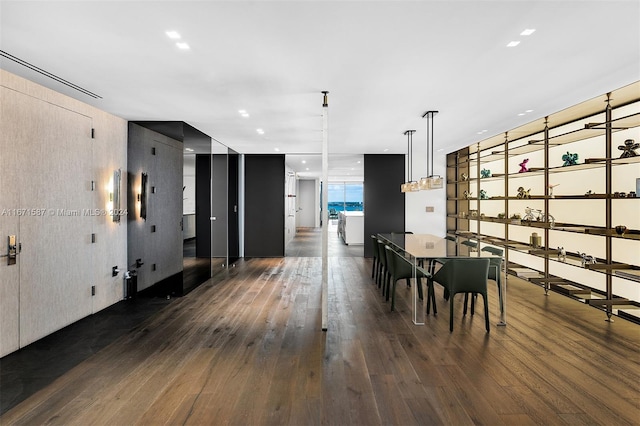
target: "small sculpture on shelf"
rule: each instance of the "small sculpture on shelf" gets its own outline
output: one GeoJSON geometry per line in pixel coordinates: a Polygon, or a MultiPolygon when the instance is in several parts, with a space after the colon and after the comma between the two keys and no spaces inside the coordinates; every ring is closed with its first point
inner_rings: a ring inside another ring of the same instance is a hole
{"type": "Polygon", "coordinates": [[[526,158],[519,164],[520,168],[519,173],[523,173],[529,171],[527,167],[527,164],[529,160],[530,159],[526,158]]]}
{"type": "Polygon", "coordinates": [[[550,198],[555,198],[553,194],[553,188],[554,188],[560,184],[549,184],[548,186],[549,190],[549,194],[550,198]]]}
{"type": "Polygon", "coordinates": [[[581,258],[581,263],[582,267],[586,267],[586,265],[591,264],[595,264],[597,263],[595,257],[591,255],[587,255],[586,253],[582,253],[578,251],[577,253],[581,258]]]}
{"type": "Polygon", "coordinates": [[[559,247],[557,248],[558,252],[558,261],[565,262],[566,262],[566,250],[563,248],[565,247],[559,247]]]}
{"type": "Polygon", "coordinates": [[[633,139],[629,139],[625,140],[624,145],[617,146],[619,147],[617,148],[623,152],[619,158],[628,158],[638,156],[638,155],[635,151],[635,150],[640,148],[640,144],[635,142],[633,139]]]}
{"type": "Polygon", "coordinates": [[[482,200],[487,200],[489,198],[486,192],[486,191],[481,189],[479,193],[479,198],[482,200]]]}
{"type": "Polygon", "coordinates": [[[486,178],[491,177],[491,171],[489,169],[485,169],[483,168],[480,173],[481,173],[481,178],[486,178]]]}
{"type": "Polygon", "coordinates": [[[578,159],[578,154],[576,153],[571,153],[567,151],[567,153],[562,156],[562,160],[564,161],[563,166],[563,167],[577,165],[578,159]]]}
{"type": "Polygon", "coordinates": [[[614,192],[613,196],[615,197],[613,198],[626,198],[626,193],[624,192],[614,192]]]}
{"type": "Polygon", "coordinates": [[[540,236],[535,232],[533,232],[530,237],[530,244],[532,248],[539,248],[541,245],[541,236],[540,236]]]}
{"type": "Polygon", "coordinates": [[[465,190],[463,194],[465,199],[471,199],[473,193],[470,191],[465,190]]]}
{"type": "Polygon", "coordinates": [[[627,231],[627,227],[624,225],[618,225],[614,227],[616,234],[621,235],[619,236],[624,236],[625,232],[627,231]]]}
{"type": "Polygon", "coordinates": [[[637,196],[636,192],[634,191],[630,191],[627,198],[636,198],[637,196]]]}
{"type": "Polygon", "coordinates": [[[530,190],[532,189],[525,190],[522,186],[518,188],[518,192],[517,197],[519,199],[527,199],[531,198],[530,194],[530,190]]]}
{"type": "Polygon", "coordinates": [[[466,173],[462,173],[461,176],[461,181],[467,181],[468,179],[468,174],[466,173]]]}
{"type": "Polygon", "coordinates": [[[535,221],[538,222],[549,222],[551,230],[555,227],[555,219],[552,215],[543,213],[543,211],[539,209],[533,209],[529,207],[525,207],[525,215],[522,219],[529,222],[535,221]]]}
{"type": "Polygon", "coordinates": [[[497,219],[504,219],[506,218],[506,214],[504,213],[498,213],[497,217],[499,218],[497,219]]]}
{"type": "Polygon", "coordinates": [[[595,195],[595,192],[591,190],[588,190],[585,194],[586,197],[588,197],[592,195],[595,195]]]}

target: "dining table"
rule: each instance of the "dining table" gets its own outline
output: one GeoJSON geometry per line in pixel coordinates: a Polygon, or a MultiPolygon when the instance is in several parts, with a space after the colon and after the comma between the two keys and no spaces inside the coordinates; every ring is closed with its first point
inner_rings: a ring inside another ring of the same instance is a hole
{"type": "MultiPolygon", "coordinates": [[[[376,236],[392,249],[402,254],[412,263],[414,270],[413,278],[416,283],[415,277],[419,267],[433,275],[437,264],[436,260],[440,259],[477,257],[494,258],[499,258],[498,264],[502,265],[503,257],[482,250],[470,251],[465,254],[458,245],[457,239],[452,240],[440,236],[429,234],[397,233],[380,233],[376,236]]],[[[496,277],[502,273],[503,277],[500,281],[498,290],[500,317],[497,326],[506,326],[506,283],[507,279],[506,268],[490,265],[490,267],[496,268],[496,277]]],[[[412,322],[416,325],[425,325],[425,311],[424,300],[420,299],[417,285],[413,285],[411,301],[412,315],[412,322]]]]}

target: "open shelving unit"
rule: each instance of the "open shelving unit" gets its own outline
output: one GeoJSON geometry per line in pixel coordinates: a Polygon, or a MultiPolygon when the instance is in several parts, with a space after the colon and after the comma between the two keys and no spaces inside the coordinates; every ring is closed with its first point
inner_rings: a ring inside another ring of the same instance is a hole
{"type": "Polygon", "coordinates": [[[447,234],[456,238],[450,243],[450,251],[459,254],[467,250],[477,250],[463,243],[470,239],[480,247],[487,245],[504,248],[507,271],[544,288],[546,296],[551,291],[564,294],[603,310],[609,321],[614,314],[640,323],[640,200],[638,192],[640,184],[640,155],[620,158],[623,151],[618,148],[628,140],[640,142],[640,81],[630,85],[447,154],[447,234]],[[567,164],[565,154],[579,154],[576,164],[567,164]],[[528,170],[521,172],[521,165],[526,163],[528,170]]]}

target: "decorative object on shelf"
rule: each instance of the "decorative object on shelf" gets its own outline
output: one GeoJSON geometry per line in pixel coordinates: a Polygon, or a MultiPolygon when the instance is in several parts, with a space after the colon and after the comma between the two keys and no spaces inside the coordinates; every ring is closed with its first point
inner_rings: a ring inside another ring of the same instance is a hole
{"type": "Polygon", "coordinates": [[[467,173],[462,173],[460,177],[461,177],[461,181],[468,181],[468,177],[469,178],[467,173]]]}
{"type": "Polygon", "coordinates": [[[481,173],[481,178],[486,178],[491,177],[491,171],[489,169],[485,169],[483,168],[480,173],[481,173]]]}
{"type": "Polygon", "coordinates": [[[560,184],[549,184],[548,186],[549,190],[549,194],[550,198],[554,198],[553,192],[553,188],[554,188],[560,184]]]}
{"type": "Polygon", "coordinates": [[[578,159],[578,154],[576,153],[570,153],[568,150],[567,153],[562,156],[562,160],[564,161],[563,166],[563,167],[577,165],[578,159]]]}
{"type": "Polygon", "coordinates": [[[479,198],[482,200],[487,200],[489,198],[486,192],[486,191],[481,189],[479,193],[479,198]]]}
{"type": "Polygon", "coordinates": [[[460,213],[458,214],[460,218],[465,219],[467,216],[467,212],[461,211],[462,212],[458,212],[460,213]]]}
{"type": "Polygon", "coordinates": [[[640,143],[635,143],[634,139],[629,139],[625,140],[624,145],[617,146],[619,150],[623,151],[620,157],[618,158],[628,158],[638,156],[638,155],[635,151],[635,150],[640,148],[640,143]]]}
{"type": "Polygon", "coordinates": [[[558,261],[565,262],[566,262],[566,250],[563,248],[565,247],[559,247],[557,248],[558,252],[558,261]]]}
{"type": "Polygon", "coordinates": [[[615,230],[616,234],[621,235],[619,236],[624,236],[625,232],[627,231],[627,227],[624,225],[617,225],[616,227],[615,225],[615,230]]]}
{"type": "Polygon", "coordinates": [[[630,191],[627,198],[636,198],[637,196],[636,192],[634,191],[630,191]]]}
{"type": "Polygon", "coordinates": [[[587,255],[586,253],[582,253],[578,251],[578,255],[580,256],[582,260],[581,261],[582,267],[586,267],[586,265],[591,264],[595,264],[597,263],[595,257],[591,255],[587,255]]]}
{"type": "Polygon", "coordinates": [[[540,236],[535,232],[533,232],[530,237],[530,244],[532,248],[539,248],[541,245],[541,236],[540,236]]]}
{"type": "Polygon", "coordinates": [[[506,218],[506,214],[504,213],[498,213],[497,217],[500,219],[504,219],[506,218]]]}
{"type": "Polygon", "coordinates": [[[478,216],[478,210],[473,209],[472,208],[469,212],[470,217],[473,218],[477,218],[478,216]]]}
{"type": "Polygon", "coordinates": [[[426,112],[422,115],[422,119],[426,117],[426,176],[421,178],[418,185],[419,190],[426,190],[443,188],[443,178],[434,174],[434,168],[433,164],[434,160],[434,155],[433,151],[434,147],[434,129],[433,120],[438,111],[431,110],[426,112]]]}
{"type": "Polygon", "coordinates": [[[485,217],[486,217],[484,213],[481,213],[480,216],[481,219],[485,219],[485,217]]]}
{"type": "Polygon", "coordinates": [[[520,168],[519,173],[523,173],[528,171],[527,164],[529,160],[530,159],[526,158],[519,164],[520,168]]]}
{"type": "Polygon", "coordinates": [[[415,130],[407,130],[403,133],[407,136],[408,154],[407,152],[408,176],[408,181],[401,185],[401,192],[405,193],[408,192],[415,192],[419,191],[419,186],[418,182],[414,181],[412,177],[412,140],[412,136],[415,130]]]}
{"type": "Polygon", "coordinates": [[[518,188],[518,191],[517,198],[522,199],[527,199],[531,198],[530,193],[531,188],[525,191],[524,187],[522,187],[522,186],[518,188]]]}
{"type": "Polygon", "coordinates": [[[595,192],[591,191],[593,190],[589,190],[585,193],[585,196],[589,197],[587,196],[595,195],[595,192]]]}
{"type": "Polygon", "coordinates": [[[530,222],[534,221],[539,222],[550,222],[550,228],[554,228],[555,224],[555,220],[553,216],[544,213],[539,209],[533,209],[529,207],[525,207],[525,215],[522,220],[530,222]]]}
{"type": "Polygon", "coordinates": [[[613,198],[626,198],[626,193],[624,192],[614,192],[613,196],[615,197],[613,198]]]}
{"type": "Polygon", "coordinates": [[[463,193],[463,194],[466,200],[467,199],[471,199],[473,193],[470,191],[465,190],[463,193]]]}
{"type": "Polygon", "coordinates": [[[542,211],[537,209],[531,209],[530,207],[526,207],[525,210],[525,214],[523,218],[523,220],[531,222],[532,221],[539,221],[539,219],[542,213],[542,211]]]}
{"type": "Polygon", "coordinates": [[[521,223],[521,218],[520,214],[516,213],[512,215],[511,216],[510,218],[511,224],[520,225],[521,223]]]}

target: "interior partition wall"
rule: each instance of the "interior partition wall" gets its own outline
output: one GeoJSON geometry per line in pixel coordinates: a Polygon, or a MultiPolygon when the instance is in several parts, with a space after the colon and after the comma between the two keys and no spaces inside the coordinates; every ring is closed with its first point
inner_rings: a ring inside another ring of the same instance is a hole
{"type": "Polygon", "coordinates": [[[244,164],[245,179],[244,226],[244,254],[246,258],[257,257],[283,257],[285,252],[284,236],[285,216],[285,156],[278,154],[252,155],[246,154],[244,164]]]}
{"type": "Polygon", "coordinates": [[[113,274],[113,268],[125,270],[127,263],[127,240],[126,211],[117,211],[120,221],[114,221],[110,211],[113,207],[112,194],[119,187],[122,210],[126,210],[127,121],[0,69],[0,183],[0,231],[4,244],[0,267],[0,358],[74,322],[121,300],[123,293],[123,272],[113,274]],[[119,169],[124,177],[119,186],[114,182],[114,175],[119,169]]]}
{"type": "Polygon", "coordinates": [[[364,207],[365,211],[364,222],[364,233],[365,237],[364,256],[370,258],[373,254],[373,249],[369,242],[369,235],[397,231],[405,231],[405,195],[400,190],[401,185],[405,180],[405,156],[401,154],[364,154],[364,207]]]}

